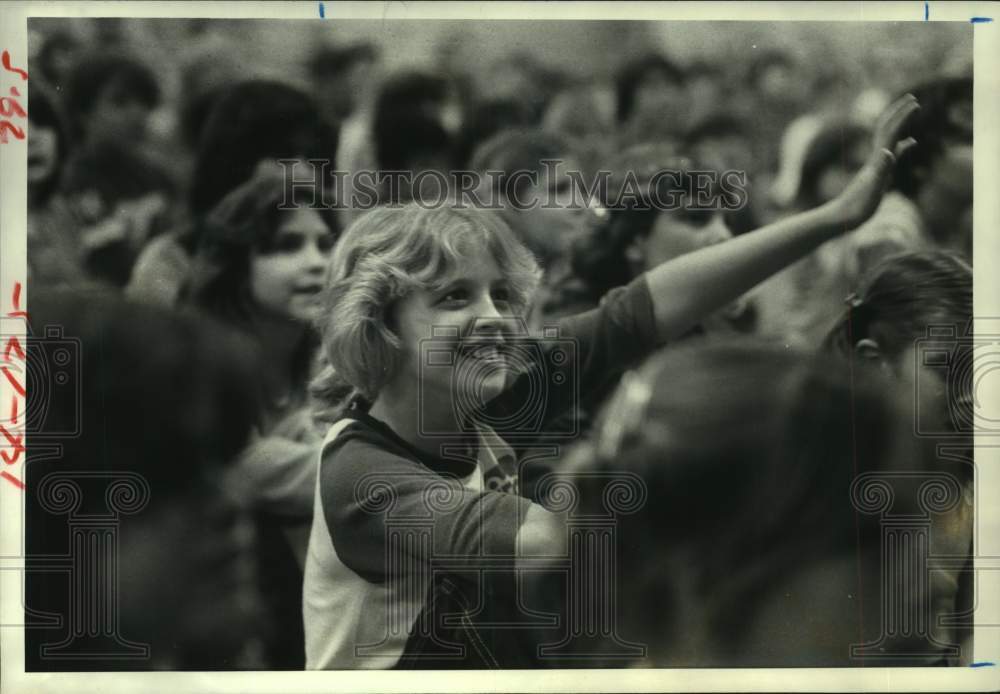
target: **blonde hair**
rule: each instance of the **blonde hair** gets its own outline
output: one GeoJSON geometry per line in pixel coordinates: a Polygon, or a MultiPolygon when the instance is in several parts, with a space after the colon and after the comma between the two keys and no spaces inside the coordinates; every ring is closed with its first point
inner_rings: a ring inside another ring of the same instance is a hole
{"type": "Polygon", "coordinates": [[[493,257],[509,285],[512,309],[520,315],[526,311],[541,274],[534,256],[517,239],[500,217],[488,210],[452,205],[430,208],[411,203],[403,206],[376,208],[354,221],[339,240],[330,263],[323,299],[324,309],[319,323],[326,366],[312,386],[320,418],[336,418],[348,402],[358,395],[370,403],[394,375],[402,344],[389,325],[388,315],[395,302],[415,291],[440,289],[446,276],[474,251],[486,251],[493,257]]]}

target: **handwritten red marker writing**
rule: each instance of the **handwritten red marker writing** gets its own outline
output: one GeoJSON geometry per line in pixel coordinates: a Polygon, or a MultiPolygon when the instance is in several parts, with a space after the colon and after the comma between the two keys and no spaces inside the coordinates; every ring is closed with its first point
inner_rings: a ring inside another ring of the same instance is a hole
{"type": "MultiPolygon", "coordinates": [[[[23,440],[23,430],[20,430],[18,418],[22,402],[26,396],[25,384],[20,382],[8,366],[18,360],[21,364],[21,372],[26,374],[26,354],[17,335],[6,337],[2,352],[3,366],[0,366],[0,371],[14,390],[11,401],[11,430],[0,424],[0,456],[5,466],[13,466],[18,462],[25,451],[23,440]]],[[[7,317],[28,319],[28,313],[20,309],[21,283],[16,281],[12,296],[12,310],[7,313],[7,317]]],[[[25,488],[24,482],[6,469],[0,471],[1,477],[22,490],[25,488]]]]}
{"type": "MultiPolygon", "coordinates": [[[[11,408],[10,429],[0,424],[0,453],[4,466],[15,466],[25,451],[23,440],[24,435],[19,424],[19,413],[26,394],[25,386],[9,368],[19,359],[22,373],[26,373],[26,354],[17,336],[9,336],[3,347],[3,364],[0,368],[0,372],[13,389],[11,408]]],[[[10,86],[6,96],[0,97],[0,144],[7,144],[9,134],[22,141],[25,136],[24,129],[9,119],[26,119],[27,113],[19,101],[21,94],[16,86],[10,86]]],[[[28,80],[28,74],[25,70],[12,66],[10,52],[4,49],[0,55],[0,61],[6,74],[16,75],[23,82],[28,80]]],[[[6,317],[28,319],[28,314],[20,308],[21,282],[16,282],[12,297],[12,309],[6,317]]],[[[21,490],[25,487],[24,482],[11,472],[12,468],[0,470],[0,476],[21,490]]]]}
{"type": "Polygon", "coordinates": [[[22,69],[11,67],[11,59],[8,50],[3,50],[0,60],[2,60],[3,67],[6,71],[15,73],[19,75],[23,82],[28,79],[28,73],[22,69]]]}
{"type": "MultiPolygon", "coordinates": [[[[8,96],[0,97],[0,144],[6,144],[8,140],[8,133],[13,135],[15,139],[21,140],[25,138],[25,130],[9,120],[11,118],[25,119],[28,115],[16,97],[22,96],[16,87],[9,87],[8,96]]],[[[0,55],[0,61],[6,73],[17,75],[23,81],[28,80],[28,74],[25,70],[11,66],[10,53],[4,49],[0,55]]]]}

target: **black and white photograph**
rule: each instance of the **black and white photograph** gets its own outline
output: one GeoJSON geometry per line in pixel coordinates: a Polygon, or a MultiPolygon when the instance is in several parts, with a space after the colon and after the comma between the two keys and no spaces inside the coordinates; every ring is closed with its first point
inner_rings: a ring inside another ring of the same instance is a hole
{"type": "Polygon", "coordinates": [[[3,540],[0,586],[4,691],[595,691],[996,689],[1000,684],[1000,527],[995,506],[1000,479],[1000,298],[993,264],[1000,255],[997,5],[993,3],[770,3],[756,10],[712,3],[115,3],[37,3],[1,8],[0,131],[0,436],[3,540]]]}

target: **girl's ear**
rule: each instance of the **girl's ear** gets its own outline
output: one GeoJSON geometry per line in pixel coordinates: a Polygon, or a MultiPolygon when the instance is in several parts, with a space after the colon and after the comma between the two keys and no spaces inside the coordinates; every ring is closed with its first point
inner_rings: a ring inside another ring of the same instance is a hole
{"type": "Polygon", "coordinates": [[[869,362],[877,366],[882,366],[885,362],[884,356],[876,340],[869,338],[863,338],[856,343],[854,347],[855,354],[862,359],[869,362]]]}

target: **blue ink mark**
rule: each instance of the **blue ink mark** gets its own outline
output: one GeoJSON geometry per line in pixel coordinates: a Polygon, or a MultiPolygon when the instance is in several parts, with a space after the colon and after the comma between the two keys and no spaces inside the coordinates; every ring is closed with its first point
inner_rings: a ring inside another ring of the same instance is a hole
{"type": "Polygon", "coordinates": [[[979,23],[991,23],[994,19],[991,17],[971,17],[970,22],[974,24],[979,23]]]}
{"type": "Polygon", "coordinates": [[[319,14],[320,18],[325,18],[325,10],[323,2],[319,2],[319,14]]]}
{"type": "Polygon", "coordinates": [[[979,662],[970,664],[969,667],[975,668],[979,667],[990,666],[995,666],[995,663],[988,661],[979,662]]]}
{"type": "Polygon", "coordinates": [[[930,20],[929,19],[929,1],[925,0],[924,5],[925,14],[924,19],[926,21],[930,20]]]}

